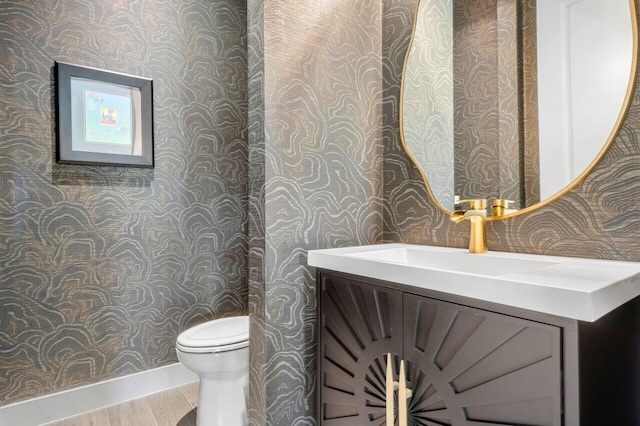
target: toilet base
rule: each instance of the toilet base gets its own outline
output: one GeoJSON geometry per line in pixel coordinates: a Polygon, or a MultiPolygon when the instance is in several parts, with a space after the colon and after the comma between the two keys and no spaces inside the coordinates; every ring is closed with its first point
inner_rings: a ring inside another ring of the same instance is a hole
{"type": "Polygon", "coordinates": [[[248,387],[249,377],[249,347],[244,347],[236,350],[213,353],[191,353],[177,350],[178,357],[185,366],[198,374],[200,378],[199,393],[197,412],[197,426],[243,426],[248,423],[245,392],[248,387]]]}
{"type": "Polygon", "coordinates": [[[245,393],[245,390],[248,385],[248,372],[232,380],[227,380],[223,381],[218,378],[214,380],[201,377],[197,413],[197,426],[245,426],[248,422],[245,393]]]}

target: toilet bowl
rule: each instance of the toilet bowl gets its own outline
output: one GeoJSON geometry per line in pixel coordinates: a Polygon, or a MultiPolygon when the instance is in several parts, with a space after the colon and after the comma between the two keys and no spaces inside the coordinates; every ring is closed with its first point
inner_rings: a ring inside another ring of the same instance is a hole
{"type": "Polygon", "coordinates": [[[200,386],[197,413],[197,426],[244,426],[247,422],[245,393],[248,386],[249,352],[249,320],[247,316],[239,316],[214,320],[192,327],[179,335],[176,344],[177,357],[185,366],[200,376],[200,386]]]}

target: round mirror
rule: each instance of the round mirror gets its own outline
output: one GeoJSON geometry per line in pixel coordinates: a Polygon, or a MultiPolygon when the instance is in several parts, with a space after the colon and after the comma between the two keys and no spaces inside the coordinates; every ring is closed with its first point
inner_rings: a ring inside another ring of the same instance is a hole
{"type": "Polygon", "coordinates": [[[499,216],[517,214],[545,204],[573,187],[599,160],[615,136],[628,107],[635,79],[637,27],[635,0],[419,0],[413,35],[404,66],[401,100],[401,135],[407,152],[421,172],[432,199],[446,212],[453,211],[459,200],[485,198],[507,207],[499,216]]]}

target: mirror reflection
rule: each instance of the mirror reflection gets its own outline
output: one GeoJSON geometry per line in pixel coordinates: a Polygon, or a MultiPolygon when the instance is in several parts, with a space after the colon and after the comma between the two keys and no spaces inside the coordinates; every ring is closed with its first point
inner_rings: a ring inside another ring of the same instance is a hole
{"type": "Polygon", "coordinates": [[[443,208],[452,212],[457,199],[508,199],[507,213],[535,205],[561,191],[582,174],[599,155],[612,137],[628,101],[632,72],[635,65],[634,50],[635,18],[632,0],[420,0],[411,45],[406,59],[402,90],[402,132],[405,146],[423,173],[434,198],[443,208]]]}

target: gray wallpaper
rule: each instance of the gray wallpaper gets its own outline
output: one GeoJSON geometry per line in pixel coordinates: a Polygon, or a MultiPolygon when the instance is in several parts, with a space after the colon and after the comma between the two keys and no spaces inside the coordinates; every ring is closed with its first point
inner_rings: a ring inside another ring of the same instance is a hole
{"type": "Polygon", "coordinates": [[[499,178],[499,197],[514,201],[514,206],[520,206],[522,202],[522,158],[520,146],[521,121],[519,100],[521,91],[520,60],[520,39],[518,35],[520,24],[519,19],[521,0],[498,0],[496,4],[497,57],[498,61],[497,77],[498,81],[497,93],[498,129],[498,142],[499,178]]]}
{"type": "Polygon", "coordinates": [[[41,1],[3,0],[0,4],[0,328],[0,405],[173,363],[175,339],[181,330],[207,319],[247,312],[247,111],[246,10],[243,1],[202,0],[97,2],[90,0],[41,1]],[[52,69],[55,60],[153,78],[156,169],[149,170],[106,167],[55,165],[55,120],[52,69]]]}
{"type": "MultiPolygon", "coordinates": [[[[175,362],[173,347],[177,334],[189,325],[216,316],[252,312],[250,413],[252,425],[315,425],[315,281],[305,257],[308,249],[389,242],[401,242],[464,247],[468,241],[468,224],[453,224],[429,199],[420,176],[401,146],[398,121],[401,72],[418,0],[387,0],[379,2],[249,0],[247,49],[245,4],[212,0],[153,2],[146,0],[107,4],[88,0],[44,1],[0,1],[0,268],[0,404],[7,403],[175,362]],[[156,165],[155,170],[55,165],[52,68],[54,59],[154,78],[156,165]],[[251,111],[247,128],[247,95],[251,111]]],[[[533,213],[488,224],[490,249],[640,261],[640,138],[640,98],[636,99],[617,139],[595,172],[563,198],[533,213]]]]}
{"type": "MultiPolygon", "coordinates": [[[[307,249],[376,243],[380,240],[379,207],[382,200],[383,241],[463,247],[468,244],[468,224],[455,224],[430,201],[420,175],[402,148],[399,130],[399,101],[401,74],[418,0],[388,0],[372,6],[335,1],[318,4],[294,4],[250,1],[250,9],[264,7],[262,21],[254,23],[264,56],[256,52],[256,67],[252,69],[252,80],[257,82],[255,95],[263,114],[256,113],[257,134],[264,130],[264,145],[257,139],[256,154],[264,147],[264,182],[261,168],[252,177],[265,184],[264,192],[256,191],[255,222],[266,223],[264,240],[256,239],[256,255],[264,248],[264,257],[257,256],[256,277],[264,273],[264,281],[255,281],[257,315],[264,319],[265,334],[251,337],[262,344],[266,368],[252,377],[252,386],[258,386],[265,403],[253,412],[253,424],[284,425],[315,424],[314,293],[314,282],[304,256],[307,249]],[[363,121],[356,108],[360,103],[348,100],[352,96],[362,100],[363,93],[374,95],[366,101],[381,106],[363,121]],[[382,73],[370,75],[374,83],[381,77],[381,86],[365,84],[359,61],[372,61],[366,65],[382,73]],[[379,145],[373,142],[377,134],[382,143],[383,157],[379,156],[379,145]],[[263,373],[267,382],[254,382],[263,373]],[[361,89],[375,86],[380,92],[361,89]],[[383,197],[380,201],[379,188],[382,184],[383,197]]],[[[561,199],[533,213],[516,218],[489,223],[489,247],[494,250],[640,261],[640,214],[635,207],[640,204],[640,142],[636,134],[640,120],[640,104],[637,100],[609,154],[585,182],[561,199]]]]}
{"type": "Polygon", "coordinates": [[[419,5],[416,15],[412,40],[406,60],[403,84],[402,114],[403,120],[402,130],[405,143],[418,164],[420,164],[434,196],[448,210],[454,211],[454,145],[453,46],[453,0],[422,0],[419,5]]]}
{"type": "Polygon", "coordinates": [[[537,25],[536,0],[525,0],[521,2],[522,14],[521,36],[523,41],[521,62],[523,79],[522,84],[522,124],[523,128],[521,137],[523,142],[523,157],[522,162],[524,173],[523,191],[524,199],[524,206],[534,205],[540,201],[540,180],[536,177],[540,175],[539,125],[538,108],[538,76],[537,70],[538,66],[537,25]]]}
{"type": "Polygon", "coordinates": [[[248,255],[249,273],[248,285],[250,321],[250,383],[248,404],[249,426],[266,425],[266,388],[265,384],[266,362],[265,305],[265,172],[264,85],[264,1],[250,0],[247,5],[248,13],[248,26],[249,126],[249,190],[248,223],[249,251],[248,255]]]}
{"type": "MultiPolygon", "coordinates": [[[[525,183],[521,178],[525,159],[521,152],[521,140],[526,136],[529,143],[525,149],[529,156],[537,153],[537,117],[531,112],[536,108],[535,93],[528,84],[526,102],[520,102],[522,72],[529,72],[535,64],[535,3],[527,14],[520,2],[513,0],[488,0],[476,1],[454,0],[423,0],[419,4],[403,82],[405,88],[402,98],[402,129],[404,140],[412,155],[421,166],[435,198],[448,210],[454,210],[454,194],[466,199],[480,197],[509,199],[519,206],[523,196],[525,183]],[[520,43],[522,39],[533,59],[522,60],[520,43]],[[528,31],[534,30],[532,35],[524,31],[519,35],[519,20],[528,19],[528,31]],[[526,124],[533,123],[525,129],[523,111],[528,112],[526,124]]],[[[535,166],[530,160],[527,165],[535,166]]]]}
{"type": "MultiPolygon", "coordinates": [[[[254,357],[266,359],[265,382],[259,382],[259,366],[252,367],[252,386],[260,389],[250,391],[253,396],[258,392],[264,395],[265,419],[252,401],[252,423],[283,426],[316,424],[315,388],[316,380],[316,303],[314,270],[306,265],[308,249],[377,243],[382,239],[381,114],[381,10],[378,2],[269,0],[264,2],[249,1],[250,31],[259,31],[259,35],[250,35],[250,62],[251,100],[263,104],[257,106],[265,115],[251,114],[251,155],[264,155],[264,172],[252,163],[251,222],[264,222],[264,244],[259,229],[252,234],[251,269],[256,265],[256,274],[251,275],[251,309],[258,318],[264,318],[264,335],[251,335],[252,343],[264,344],[264,355],[254,348],[254,357]],[[263,43],[263,58],[252,50],[263,43]],[[261,23],[252,20],[260,18],[261,7],[264,13],[261,23]],[[260,191],[260,180],[264,178],[264,191],[260,191]],[[264,129],[264,142],[259,140],[264,129]]],[[[256,330],[261,320],[254,320],[256,330]]]]}
{"type": "MultiPolygon", "coordinates": [[[[640,194],[640,100],[636,86],[632,105],[612,146],[598,165],[582,182],[561,198],[533,212],[509,219],[488,222],[488,242],[490,250],[634,261],[640,261],[640,194]]],[[[468,244],[468,224],[455,224],[430,201],[417,171],[403,152],[397,129],[397,114],[393,107],[393,100],[385,102],[384,164],[385,176],[384,223],[384,241],[463,247],[468,244]]],[[[385,69],[389,69],[390,78],[385,79],[386,99],[399,99],[399,74],[402,69],[401,53],[408,38],[397,32],[397,42],[391,45],[384,57],[385,69]]],[[[416,0],[408,1],[403,16],[410,16],[416,0]]]]}
{"type": "Polygon", "coordinates": [[[455,186],[454,193],[464,199],[483,197],[488,199],[500,197],[500,112],[499,108],[498,77],[499,65],[497,27],[497,0],[482,0],[480,1],[455,1],[453,9],[454,35],[453,75],[454,79],[454,125],[455,133],[454,154],[455,186]]]}

